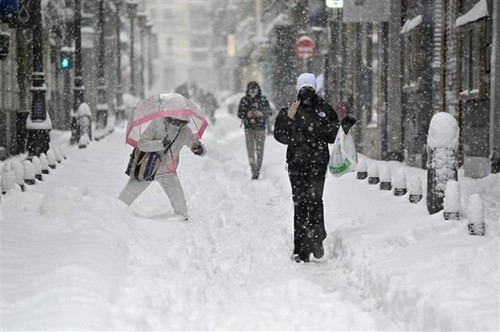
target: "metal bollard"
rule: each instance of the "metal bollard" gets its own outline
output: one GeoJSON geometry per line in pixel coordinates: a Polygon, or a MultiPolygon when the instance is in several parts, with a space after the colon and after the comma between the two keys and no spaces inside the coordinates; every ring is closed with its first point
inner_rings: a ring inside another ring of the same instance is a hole
{"type": "Polygon", "coordinates": [[[67,155],[65,150],[64,148],[60,148],[60,152],[64,160],[65,160],[67,159],[67,155]]]}
{"type": "Polygon", "coordinates": [[[418,175],[414,175],[410,180],[408,185],[409,195],[409,200],[410,202],[415,204],[421,201],[422,197],[423,199],[422,189],[420,177],[418,175]]]}
{"type": "Polygon", "coordinates": [[[399,170],[396,174],[394,178],[394,195],[397,196],[403,196],[407,193],[407,189],[406,176],[404,171],[403,170],[399,170]]]}
{"type": "Polygon", "coordinates": [[[91,120],[89,116],[81,116],[80,118],[79,116],[80,130],[81,128],[80,138],[78,143],[80,149],[85,148],[88,146],[91,140],[90,136],[91,130],[91,120]]]}
{"type": "Polygon", "coordinates": [[[4,195],[10,190],[14,188],[16,184],[15,179],[15,175],[13,171],[9,169],[10,170],[4,170],[3,175],[1,181],[1,193],[4,195]]]}
{"type": "Polygon", "coordinates": [[[369,184],[372,185],[378,184],[380,181],[379,174],[379,170],[377,165],[373,163],[372,163],[369,168],[368,181],[369,184]]]}
{"type": "Polygon", "coordinates": [[[443,215],[445,220],[459,220],[460,196],[460,188],[458,182],[454,180],[447,181],[444,197],[444,211],[443,215]]]}
{"type": "Polygon", "coordinates": [[[49,174],[49,169],[47,157],[45,154],[46,153],[41,153],[39,158],[40,160],[41,166],[41,170],[42,174],[49,174]]]}
{"type": "Polygon", "coordinates": [[[34,167],[35,173],[35,179],[40,180],[38,181],[43,181],[42,174],[42,169],[40,160],[38,157],[34,156],[31,161],[34,167]]]}
{"type": "Polygon", "coordinates": [[[56,169],[56,160],[55,155],[52,149],[48,149],[46,156],[47,155],[48,166],[53,169],[56,169]]]}
{"type": "Polygon", "coordinates": [[[78,144],[80,149],[86,148],[92,139],[92,124],[91,120],[92,114],[90,107],[87,103],[80,103],[77,114],[78,123],[79,131],[79,139],[78,144]]]}
{"type": "Polygon", "coordinates": [[[87,147],[90,142],[90,140],[87,134],[84,134],[80,136],[79,145],[79,149],[83,149],[87,147]]]}
{"type": "Polygon", "coordinates": [[[33,164],[28,160],[24,160],[22,164],[23,165],[24,177],[23,175],[24,182],[28,185],[34,185],[35,183],[35,168],[33,164]]]}
{"type": "Polygon", "coordinates": [[[380,190],[392,190],[391,176],[390,169],[386,166],[385,165],[380,167],[380,190]]]}
{"type": "Polygon", "coordinates": [[[484,213],[483,204],[481,198],[478,194],[474,194],[469,198],[468,215],[469,220],[468,225],[468,230],[470,235],[477,235],[484,236],[486,232],[486,226],[484,220],[484,213]]]}
{"type": "Polygon", "coordinates": [[[362,180],[367,178],[368,174],[367,169],[367,165],[365,161],[363,159],[359,161],[357,167],[357,179],[358,179],[362,180]]]}
{"type": "Polygon", "coordinates": [[[15,183],[17,183],[23,192],[25,191],[24,178],[24,170],[22,165],[21,162],[16,160],[12,162],[11,167],[15,177],[15,183]]]}
{"type": "Polygon", "coordinates": [[[62,155],[59,148],[57,147],[53,149],[55,157],[55,159],[57,163],[61,163],[63,159],[62,155]]]}

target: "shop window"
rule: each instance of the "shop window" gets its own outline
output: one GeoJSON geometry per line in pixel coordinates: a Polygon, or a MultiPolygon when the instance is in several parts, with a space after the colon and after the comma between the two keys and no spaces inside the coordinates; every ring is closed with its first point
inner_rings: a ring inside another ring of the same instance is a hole
{"type": "Polygon", "coordinates": [[[202,35],[200,36],[192,36],[191,39],[191,47],[194,48],[205,48],[209,47],[209,39],[206,35],[202,35]]]}
{"type": "Polygon", "coordinates": [[[418,89],[420,80],[421,71],[420,67],[421,63],[421,43],[420,30],[418,27],[403,35],[403,44],[404,48],[403,59],[404,59],[403,66],[403,90],[413,90],[418,89]]]}
{"type": "Polygon", "coordinates": [[[174,42],[173,38],[169,37],[167,37],[165,41],[167,42],[165,44],[166,48],[166,52],[168,55],[172,55],[173,54],[174,46],[174,42]]]}
{"type": "Polygon", "coordinates": [[[460,47],[459,59],[461,67],[460,74],[460,95],[462,99],[482,99],[486,98],[487,92],[487,73],[489,69],[487,52],[492,48],[486,44],[486,19],[482,19],[475,22],[464,25],[459,29],[460,47]]]}

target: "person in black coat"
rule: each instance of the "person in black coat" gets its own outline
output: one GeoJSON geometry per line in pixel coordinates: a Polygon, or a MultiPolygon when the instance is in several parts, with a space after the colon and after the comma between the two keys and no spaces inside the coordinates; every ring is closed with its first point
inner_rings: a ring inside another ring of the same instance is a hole
{"type": "MultiPolygon", "coordinates": [[[[324,222],[323,193],[326,175],[330,154],[328,144],[334,142],[340,125],[338,117],[332,106],[316,94],[316,79],[313,73],[305,73],[298,76],[296,88],[298,93],[297,98],[289,107],[282,108],[277,116],[274,131],[274,137],[278,142],[287,145],[286,158],[292,190],[292,196],[294,204],[294,245],[293,258],[298,262],[308,262],[311,253],[318,259],[324,255],[323,241],[326,237],[324,222]]],[[[346,133],[356,120],[349,116],[342,121],[342,125],[346,133]]]]}
{"type": "Polygon", "coordinates": [[[208,120],[214,125],[216,120],[215,116],[215,112],[219,106],[216,98],[212,92],[208,91],[204,95],[201,106],[207,116],[208,120]]]}
{"type": "Polygon", "coordinates": [[[265,138],[266,138],[266,128],[268,119],[270,118],[272,114],[269,102],[266,97],[262,95],[259,84],[255,81],[252,81],[247,84],[246,95],[242,97],[239,104],[237,116],[242,120],[245,130],[245,135],[247,152],[253,180],[259,179],[263,158],[265,138]]]}

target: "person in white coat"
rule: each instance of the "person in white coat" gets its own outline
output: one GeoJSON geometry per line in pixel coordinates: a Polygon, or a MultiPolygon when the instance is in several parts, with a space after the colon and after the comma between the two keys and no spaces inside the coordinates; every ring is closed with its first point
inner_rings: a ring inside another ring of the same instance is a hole
{"type": "MultiPolygon", "coordinates": [[[[199,139],[197,139],[187,124],[190,120],[189,116],[181,115],[155,119],[146,129],[138,142],[138,149],[145,152],[158,152],[160,156],[160,166],[156,174],[155,179],[161,186],[167,195],[176,214],[183,220],[188,221],[188,212],[184,192],[177,173],[177,167],[179,163],[179,157],[181,149],[186,146],[195,154],[201,156],[206,155],[206,149],[199,139]]],[[[153,182],[151,181],[140,181],[130,178],[118,197],[121,201],[130,206],[136,198],[153,182]]]]}

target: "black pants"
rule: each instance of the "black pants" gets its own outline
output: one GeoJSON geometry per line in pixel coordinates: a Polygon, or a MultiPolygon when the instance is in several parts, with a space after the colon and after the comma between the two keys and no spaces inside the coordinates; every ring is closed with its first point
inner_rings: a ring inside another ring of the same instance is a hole
{"type": "Polygon", "coordinates": [[[315,248],[321,245],[326,236],[326,231],[324,225],[324,218],[323,195],[326,173],[327,164],[301,164],[297,165],[291,164],[288,165],[288,172],[292,189],[292,194],[294,205],[294,254],[306,255],[313,252],[315,248]]]}

